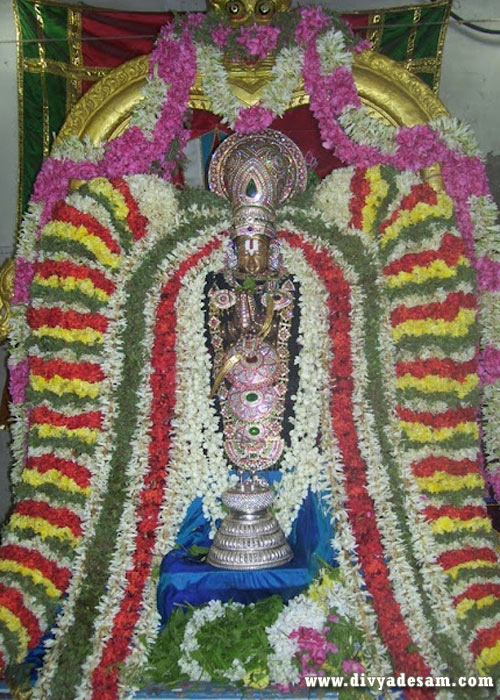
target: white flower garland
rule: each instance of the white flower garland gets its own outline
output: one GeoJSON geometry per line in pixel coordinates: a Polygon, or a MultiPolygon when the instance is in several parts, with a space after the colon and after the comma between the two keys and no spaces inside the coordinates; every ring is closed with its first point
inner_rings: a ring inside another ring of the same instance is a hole
{"type": "Polygon", "coordinates": [[[196,45],[197,65],[202,74],[202,78],[203,88],[206,94],[210,99],[210,106],[213,113],[223,117],[222,122],[233,126],[236,119],[240,108],[240,103],[238,99],[231,91],[229,85],[227,72],[223,64],[223,54],[221,50],[215,47],[206,45],[196,45]]]}
{"type": "Polygon", "coordinates": [[[134,199],[138,205],[140,213],[148,219],[148,227],[149,235],[170,236],[179,215],[179,208],[178,199],[175,187],[170,183],[155,175],[133,175],[124,177],[134,199]]]}
{"type": "Polygon", "coordinates": [[[95,145],[89,136],[86,134],[81,138],[75,135],[71,135],[62,141],[56,141],[51,152],[51,157],[61,160],[66,159],[76,162],[88,161],[94,163],[98,163],[104,157],[104,144],[95,145]]]}
{"type": "Polygon", "coordinates": [[[478,143],[473,131],[469,125],[451,116],[442,116],[428,121],[428,126],[438,133],[443,141],[450,149],[458,151],[464,155],[472,157],[479,157],[483,160],[483,156],[480,151],[478,143]]]}
{"type": "MultiPolygon", "coordinates": [[[[178,662],[181,671],[189,676],[191,680],[200,681],[211,681],[210,676],[192,656],[193,652],[199,649],[199,644],[197,638],[198,631],[207,623],[224,616],[226,609],[231,609],[233,610],[244,607],[239,603],[228,603],[224,605],[220,600],[211,600],[207,605],[202,608],[196,610],[186,626],[183,640],[180,647],[183,653],[178,662]]],[[[234,682],[241,680],[245,672],[243,668],[243,673],[237,673],[237,677],[234,678],[234,682]]]]}
{"type": "MultiPolygon", "coordinates": [[[[187,495],[191,494],[191,500],[196,497],[197,477],[190,479],[193,464],[189,455],[187,463],[183,458],[186,452],[182,427],[187,427],[182,416],[182,409],[176,404],[175,428],[172,443],[168,477],[161,509],[152,563],[153,569],[159,566],[163,557],[175,544],[176,538],[190,500],[182,495],[179,489],[188,489],[187,495]]],[[[147,652],[156,637],[160,621],[156,603],[156,592],[157,582],[152,576],[147,582],[142,601],[141,613],[135,630],[130,653],[125,661],[126,671],[139,669],[147,661],[147,652]]],[[[181,305],[189,305],[190,312],[195,305],[192,295],[191,281],[198,279],[203,280],[208,269],[220,266],[220,252],[216,252],[186,275],[177,304],[177,312],[182,314],[181,305]]],[[[191,244],[190,252],[194,252],[193,246],[201,246],[213,237],[218,229],[224,229],[227,222],[221,221],[217,227],[206,229],[191,244]]],[[[177,386],[193,380],[183,362],[184,357],[178,356],[177,386]]],[[[149,333],[152,334],[155,303],[155,296],[150,294],[145,312],[148,323],[149,333]]],[[[205,347],[204,337],[197,346],[191,346],[192,335],[188,341],[184,341],[184,350],[177,344],[176,353],[193,351],[194,356],[205,347]]],[[[188,212],[190,217],[194,217],[193,225],[196,226],[196,218],[201,224],[210,213],[204,208],[192,207],[188,212]]],[[[176,254],[181,259],[188,253],[184,245],[176,247],[176,254]]],[[[144,433],[140,438],[147,451],[148,434],[144,433]]],[[[161,277],[164,284],[167,268],[163,267],[161,277]]],[[[201,439],[201,432],[195,437],[198,443],[201,439]]],[[[223,472],[227,479],[228,470],[223,472]]]]}
{"type": "MultiPolygon", "coordinates": [[[[99,606],[99,615],[96,620],[92,653],[87,659],[82,672],[83,680],[76,700],[84,700],[89,696],[92,673],[101,660],[103,650],[112,633],[114,619],[121,605],[123,589],[126,584],[126,573],[131,569],[135,550],[136,524],[135,512],[137,499],[143,484],[143,478],[147,471],[149,459],[150,421],[152,398],[150,383],[152,368],[149,362],[143,369],[139,390],[141,409],[138,413],[140,419],[133,438],[133,451],[127,469],[130,484],[129,493],[121,519],[119,533],[111,567],[112,572],[106,597],[99,606]]],[[[202,232],[199,237],[177,245],[170,255],[160,265],[156,280],[149,292],[144,313],[146,321],[146,330],[141,343],[149,353],[154,341],[154,327],[156,319],[156,310],[162,287],[180,262],[203,246],[214,235],[211,229],[208,235],[202,232]]],[[[175,493],[175,498],[164,499],[164,509],[168,509],[174,518],[174,523],[170,523],[170,530],[176,533],[188,506],[194,495],[177,490],[175,482],[176,471],[173,459],[170,465],[165,493],[175,493]]],[[[158,621],[154,587],[147,586],[142,599],[141,618],[151,622],[146,632],[149,643],[156,632],[158,621]]],[[[131,653],[127,658],[127,669],[134,666],[145,661],[146,647],[140,641],[140,633],[136,630],[131,646],[131,653]]],[[[158,542],[162,547],[162,555],[173,547],[172,541],[167,542],[159,535],[155,551],[158,551],[158,542]]],[[[131,261],[131,266],[139,265],[144,253],[144,249],[131,261]]],[[[144,241],[148,248],[157,240],[158,236],[154,234],[144,241]]],[[[182,462],[186,471],[190,471],[194,464],[182,462]]],[[[206,213],[202,210],[197,211],[201,219],[206,213]]],[[[122,685],[120,692],[124,693],[128,689],[122,685]]],[[[153,566],[157,562],[154,555],[153,566]]],[[[194,486],[197,480],[191,479],[194,486]]]]}
{"type": "Polygon", "coordinates": [[[354,166],[350,166],[339,168],[334,170],[320,182],[315,191],[313,201],[314,207],[318,209],[321,214],[323,220],[327,223],[333,222],[342,232],[349,229],[349,223],[352,217],[352,214],[349,209],[350,193],[350,184],[355,170],[354,166]]]}
{"type": "Polygon", "coordinates": [[[96,447],[92,460],[89,460],[87,466],[91,472],[91,489],[86,505],[82,528],[83,532],[80,543],[75,550],[71,579],[61,604],[61,612],[54,630],[54,639],[47,640],[45,644],[48,649],[43,666],[32,692],[32,700],[43,700],[50,695],[50,686],[58,665],[59,656],[68,630],[74,623],[74,608],[81,591],[86,576],[85,563],[87,550],[91,542],[102,507],[102,498],[106,487],[111,465],[111,451],[108,446],[116,440],[115,428],[116,422],[116,407],[112,399],[114,388],[121,381],[124,353],[118,340],[122,321],[121,316],[125,294],[125,285],[127,281],[126,267],[123,266],[114,281],[116,285],[115,293],[111,296],[106,309],[108,326],[104,341],[106,346],[101,363],[105,377],[101,384],[98,400],[98,408],[102,415],[102,425],[97,438],[96,447]]]}
{"type": "Polygon", "coordinates": [[[352,51],[346,49],[345,39],[341,31],[332,28],[320,36],[317,42],[317,48],[321,63],[321,68],[323,75],[329,75],[337,68],[341,66],[351,69],[353,60],[353,55],[352,51]]]}
{"type": "Polygon", "coordinates": [[[471,196],[468,202],[470,209],[471,218],[474,224],[474,233],[475,251],[478,256],[488,256],[495,260],[500,261],[500,226],[498,222],[498,210],[495,201],[491,195],[485,196],[471,196]]]}
{"type": "Polygon", "coordinates": [[[289,106],[294,91],[299,85],[301,77],[304,54],[302,49],[298,47],[283,48],[277,55],[271,73],[271,78],[262,91],[261,100],[262,106],[270,110],[277,116],[281,117],[289,106]]]}
{"type": "Polygon", "coordinates": [[[338,118],[339,122],[347,136],[360,145],[367,146],[375,146],[384,152],[393,153],[397,150],[397,144],[395,140],[396,128],[371,115],[369,108],[363,105],[360,107],[348,106],[344,108],[338,118]]]}
{"type": "MultiPolygon", "coordinates": [[[[212,112],[222,117],[222,122],[228,124],[233,128],[242,105],[231,89],[228,78],[228,73],[224,65],[222,50],[216,47],[197,44],[196,49],[198,67],[202,74],[202,80],[204,91],[209,98],[212,112]]],[[[282,116],[290,104],[293,92],[299,85],[301,77],[304,55],[301,47],[286,47],[277,53],[271,73],[271,78],[262,91],[260,104],[271,111],[277,116],[282,116]]]]}
{"type": "Polygon", "coordinates": [[[160,76],[154,75],[153,77],[149,77],[142,90],[143,97],[140,109],[135,109],[132,113],[130,121],[130,126],[135,126],[140,128],[147,138],[151,139],[157,122],[161,115],[164,105],[167,100],[170,87],[160,76]]]}
{"type": "MultiPolygon", "coordinates": [[[[387,650],[379,636],[377,616],[365,587],[359,560],[356,553],[357,544],[353,534],[346,509],[347,496],[345,488],[345,467],[332,431],[329,401],[329,395],[325,391],[323,398],[321,429],[321,446],[323,454],[329,457],[326,461],[327,472],[330,483],[329,493],[332,500],[332,523],[335,529],[332,546],[338,553],[337,558],[344,585],[343,593],[351,609],[356,611],[356,619],[365,636],[366,643],[364,649],[365,658],[370,659],[370,667],[375,674],[386,675],[391,674],[391,665],[387,650]]],[[[324,242],[320,243],[329,250],[332,257],[341,265],[343,273],[351,286],[355,283],[356,279],[351,268],[343,264],[341,251],[324,242]]],[[[299,233],[304,240],[312,245],[317,245],[318,240],[296,230],[291,223],[285,221],[282,225],[292,232],[299,233]]],[[[292,207],[286,207],[283,211],[284,216],[298,212],[292,207]]],[[[374,245],[372,240],[357,233],[364,243],[374,245]]],[[[312,218],[320,216],[320,212],[313,209],[310,213],[312,218]]]]}
{"type": "MultiPolygon", "coordinates": [[[[394,345],[391,334],[390,312],[386,308],[380,336],[385,361],[383,363],[386,404],[393,408],[389,413],[390,422],[386,430],[390,440],[394,458],[398,465],[404,486],[404,502],[413,547],[421,566],[422,577],[440,632],[444,633],[453,640],[458,653],[468,658],[471,673],[473,668],[472,656],[468,650],[463,650],[462,633],[458,627],[456,614],[450,597],[443,593],[446,589],[446,574],[437,562],[436,543],[429,523],[422,512],[427,503],[422,500],[422,494],[411,468],[413,461],[401,447],[401,431],[395,411],[396,402],[394,345]]],[[[421,601],[411,590],[412,571],[402,571],[402,579],[411,585],[403,594],[403,604],[399,601],[403,612],[410,603],[413,609],[408,614],[411,630],[421,647],[433,673],[438,675],[446,672],[446,663],[438,656],[436,648],[432,643],[433,631],[427,620],[423,618],[421,601]],[[405,602],[404,596],[410,596],[405,602]],[[423,639],[419,639],[418,635],[422,635],[423,639]]],[[[397,533],[397,526],[395,522],[393,531],[397,533]]]]}
{"type": "Polygon", "coordinates": [[[268,662],[270,674],[270,683],[280,684],[297,683],[300,678],[299,670],[294,662],[294,657],[298,649],[298,643],[296,639],[291,639],[290,634],[302,625],[320,632],[325,625],[327,614],[322,606],[317,602],[311,599],[305,594],[301,594],[291,600],[280,614],[275,622],[265,630],[273,652],[268,658],[268,662]]]}

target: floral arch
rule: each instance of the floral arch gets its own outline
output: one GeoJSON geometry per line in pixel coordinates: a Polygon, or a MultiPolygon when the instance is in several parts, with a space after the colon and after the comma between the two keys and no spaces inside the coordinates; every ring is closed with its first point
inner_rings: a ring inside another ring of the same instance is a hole
{"type": "MultiPolygon", "coordinates": [[[[210,401],[210,359],[204,349],[203,285],[207,271],[219,269],[229,223],[227,208],[210,192],[177,190],[170,184],[188,136],[184,113],[207,105],[237,131],[248,133],[268,126],[306,92],[325,147],[345,163],[279,213],[283,253],[289,270],[301,281],[301,350],[294,428],[283,460],[283,478],[278,487],[277,516],[288,534],[308,491],[328,494],[340,582],[325,575],[267,626],[269,650],[263,675],[244,662],[232,664],[225,677],[249,683],[283,684],[323,668],[327,657],[307,662],[298,629],[309,610],[313,633],[326,635],[327,621],[349,619],[362,639],[363,658],[372,675],[496,675],[500,658],[500,589],[495,540],[482,498],[485,484],[479,437],[480,379],[483,397],[482,422],[487,455],[492,458],[489,477],[494,488],[498,402],[497,295],[500,282],[494,216],[496,214],[471,132],[448,116],[445,109],[414,77],[397,79],[399,73],[386,58],[366,55],[346,29],[316,7],[290,13],[288,32],[284,25],[237,30],[211,16],[193,15],[163,30],[151,58],[144,100],[135,109],[145,61],[137,60],[88,93],[63,130],[51,159],[46,160],[21,232],[15,272],[10,365],[17,500],[0,549],[0,661],[20,663],[58,616],[32,698],[114,698],[128,694],[157,634],[156,575],[163,556],[174,544],[190,502],[203,499],[203,514],[212,525],[221,514],[219,496],[229,478],[215,411],[210,401]],[[247,58],[262,59],[275,52],[274,64],[252,104],[241,105],[230,88],[221,46],[235,46],[247,58]],[[361,105],[360,95],[386,118],[386,124],[361,105]],[[288,642],[284,651],[276,640],[285,628],[288,642]],[[114,140],[98,144],[99,128],[114,140]],[[285,627],[296,610],[299,627],[285,627]]],[[[197,615],[200,626],[240,608],[208,605],[197,615]]],[[[193,677],[206,671],[186,646],[179,665],[193,677]]],[[[434,697],[432,689],[404,691],[407,697],[434,697]]]]}

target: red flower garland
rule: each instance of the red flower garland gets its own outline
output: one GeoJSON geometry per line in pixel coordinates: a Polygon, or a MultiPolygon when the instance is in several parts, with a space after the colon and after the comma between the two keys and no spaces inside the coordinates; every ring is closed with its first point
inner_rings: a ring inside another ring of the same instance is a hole
{"type": "MultiPolygon", "coordinates": [[[[430,670],[418,651],[410,650],[416,647],[392,591],[388,567],[384,560],[384,552],[376,521],[374,506],[367,488],[366,466],[359,450],[354,415],[352,367],[353,360],[350,340],[351,320],[350,290],[339,267],[334,263],[328,250],[312,245],[296,234],[281,232],[280,234],[289,244],[302,250],[306,259],[323,281],[328,292],[327,302],[330,314],[330,337],[332,344],[332,360],[330,374],[334,381],[330,406],[333,427],[346,468],[345,473],[347,496],[346,508],[357,544],[357,552],[377,616],[382,638],[392,656],[396,673],[426,676],[430,675],[430,670]]],[[[431,689],[420,690],[407,689],[408,700],[435,697],[431,689]]]]}
{"type": "Polygon", "coordinates": [[[134,241],[138,241],[146,235],[148,231],[148,219],[140,213],[139,207],[136,201],[130,192],[127,182],[121,178],[116,178],[111,180],[111,184],[122,194],[128,209],[128,213],[126,218],[127,224],[132,234],[134,241]]]}
{"type": "Polygon", "coordinates": [[[465,256],[465,246],[462,238],[455,236],[450,233],[445,233],[439,248],[435,250],[426,250],[416,253],[409,253],[395,260],[387,265],[384,269],[384,275],[396,275],[401,272],[411,272],[415,266],[426,267],[436,260],[442,260],[449,266],[456,266],[461,256],[465,256]]]}
{"type": "Polygon", "coordinates": [[[442,319],[446,321],[451,321],[455,319],[462,308],[471,309],[477,308],[477,300],[475,294],[466,294],[462,292],[451,292],[443,302],[434,302],[410,307],[402,305],[393,310],[391,314],[391,321],[394,326],[409,320],[442,319]]]}
{"type": "Polygon", "coordinates": [[[99,270],[80,264],[76,264],[69,259],[59,260],[48,259],[35,265],[35,274],[44,279],[50,278],[52,276],[56,276],[62,279],[69,277],[73,277],[79,280],[89,279],[95,286],[110,295],[115,291],[115,283],[109,279],[99,270]]]}
{"type": "Polygon", "coordinates": [[[63,459],[56,456],[51,453],[47,453],[37,457],[28,457],[26,468],[35,470],[42,474],[50,470],[55,470],[70,478],[81,488],[86,488],[90,486],[91,475],[89,470],[85,467],[72,460],[63,459]]]}
{"type": "Polygon", "coordinates": [[[82,535],[82,530],[81,519],[77,514],[65,507],[54,507],[45,502],[28,499],[19,503],[14,509],[14,514],[43,519],[52,525],[62,528],[68,528],[76,538],[82,535]]]}
{"type": "Polygon", "coordinates": [[[180,264],[176,272],[163,287],[161,300],[156,313],[155,338],[152,355],[153,374],[151,380],[153,399],[151,414],[151,441],[149,449],[149,470],[144,479],[144,485],[136,512],[137,533],[132,568],[126,573],[127,583],[120,609],[115,617],[111,637],[105,646],[99,663],[92,674],[92,700],[113,700],[117,697],[119,666],[129,654],[132,636],[140,614],[145,583],[150,575],[151,563],[156,539],[159,514],[164,496],[171,438],[171,421],[174,415],[175,403],[176,361],[175,346],[177,316],[174,308],[184,275],[200,261],[221,246],[220,239],[213,239],[196,253],[180,264]]]}
{"type": "Polygon", "coordinates": [[[18,617],[22,624],[29,634],[30,640],[28,648],[33,648],[38,642],[42,634],[37,617],[25,606],[22,594],[14,588],[0,583],[0,604],[6,608],[17,617],[18,617]]]}
{"type": "Polygon", "coordinates": [[[379,227],[379,232],[382,233],[398,219],[401,211],[410,211],[415,208],[418,203],[425,203],[434,206],[437,204],[437,195],[435,190],[427,183],[414,185],[412,188],[410,194],[403,197],[399,206],[392,214],[389,218],[384,221],[379,227]]]}
{"type": "Polygon", "coordinates": [[[29,359],[29,368],[33,373],[46,379],[50,379],[57,375],[65,379],[80,379],[89,382],[100,382],[106,377],[100,365],[94,363],[82,361],[80,362],[69,362],[61,360],[46,360],[37,356],[31,356],[29,359]]]}
{"type": "Polygon", "coordinates": [[[65,311],[58,307],[48,308],[42,307],[37,309],[31,308],[27,310],[27,319],[32,329],[36,330],[43,326],[54,327],[60,327],[69,330],[90,328],[103,333],[107,330],[108,320],[105,316],[95,313],[81,313],[71,310],[65,311]]]}
{"type": "Polygon", "coordinates": [[[467,547],[455,550],[451,550],[444,552],[438,557],[438,561],[445,571],[461,564],[474,561],[489,562],[492,564],[496,564],[498,560],[497,554],[495,552],[492,548],[485,547],[481,548],[470,547],[467,547]]]}
{"type": "Polygon", "coordinates": [[[62,592],[66,589],[70,579],[70,569],[58,566],[56,563],[44,556],[40,552],[18,545],[5,545],[0,548],[0,556],[2,560],[8,560],[16,562],[26,567],[39,572],[47,579],[51,581],[58,590],[62,592]]]}
{"type": "Polygon", "coordinates": [[[350,183],[350,189],[352,196],[349,201],[349,210],[352,214],[349,225],[362,230],[362,215],[367,196],[369,195],[371,190],[369,181],[366,178],[366,174],[367,168],[356,168],[350,183]]]}
{"type": "Polygon", "coordinates": [[[118,242],[114,240],[109,230],[101,224],[91,215],[81,211],[61,200],[54,208],[52,218],[55,222],[60,221],[71,224],[78,228],[83,226],[88,232],[88,233],[97,237],[106,245],[110,252],[120,255],[122,251],[118,242]]]}

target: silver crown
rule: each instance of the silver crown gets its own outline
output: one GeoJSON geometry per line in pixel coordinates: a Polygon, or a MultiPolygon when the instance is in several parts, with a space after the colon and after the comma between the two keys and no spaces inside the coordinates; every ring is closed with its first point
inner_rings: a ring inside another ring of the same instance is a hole
{"type": "Polygon", "coordinates": [[[292,140],[280,132],[270,129],[252,134],[242,135],[234,134],[226,139],[214,153],[209,169],[208,177],[210,189],[217,194],[228,199],[233,211],[233,224],[232,237],[263,235],[275,237],[274,221],[276,208],[297,192],[305,189],[307,171],[304,158],[300,150],[292,140]]]}

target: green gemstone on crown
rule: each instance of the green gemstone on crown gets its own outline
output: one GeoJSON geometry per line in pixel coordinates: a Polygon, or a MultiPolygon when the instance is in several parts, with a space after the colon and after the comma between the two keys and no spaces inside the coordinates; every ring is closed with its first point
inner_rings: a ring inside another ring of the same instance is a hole
{"type": "Polygon", "coordinates": [[[249,430],[250,435],[255,436],[259,435],[260,434],[260,430],[258,427],[254,426],[252,427],[250,427],[249,430]]]}
{"type": "Polygon", "coordinates": [[[246,399],[247,401],[252,403],[258,400],[258,394],[254,392],[250,392],[246,395],[246,399]]]}
{"type": "Polygon", "coordinates": [[[245,193],[247,197],[253,198],[256,196],[257,192],[257,188],[253,178],[251,178],[247,185],[245,193]]]}

